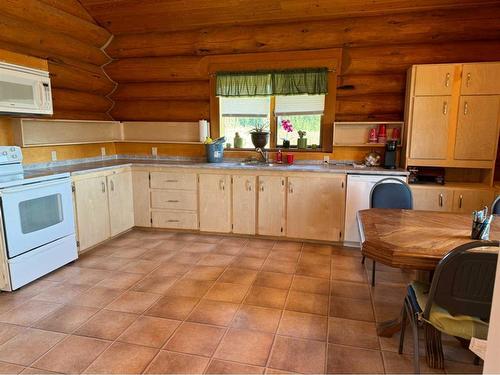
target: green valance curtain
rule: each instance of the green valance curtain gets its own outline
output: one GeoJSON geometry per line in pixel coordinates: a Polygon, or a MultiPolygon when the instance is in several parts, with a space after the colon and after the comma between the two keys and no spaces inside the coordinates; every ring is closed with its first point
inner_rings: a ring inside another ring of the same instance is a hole
{"type": "Polygon", "coordinates": [[[284,95],[314,95],[327,94],[328,90],[328,68],[308,68],[306,69],[299,69],[279,71],[234,72],[221,72],[216,74],[216,95],[224,97],[238,97],[284,95]]]}

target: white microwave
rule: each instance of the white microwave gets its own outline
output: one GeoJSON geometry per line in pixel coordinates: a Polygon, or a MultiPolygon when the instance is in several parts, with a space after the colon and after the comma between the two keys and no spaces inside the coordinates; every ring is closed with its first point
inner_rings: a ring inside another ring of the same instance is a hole
{"type": "Polygon", "coordinates": [[[53,115],[53,110],[50,80],[48,72],[17,65],[0,62],[0,113],[6,114],[33,115],[53,115]]]}

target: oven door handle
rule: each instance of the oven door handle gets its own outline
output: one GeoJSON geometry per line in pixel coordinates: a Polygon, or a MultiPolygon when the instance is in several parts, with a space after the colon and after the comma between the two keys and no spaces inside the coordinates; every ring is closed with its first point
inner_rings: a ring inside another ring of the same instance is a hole
{"type": "Polygon", "coordinates": [[[51,181],[34,183],[20,186],[2,189],[0,193],[2,195],[13,193],[17,193],[30,190],[48,187],[58,185],[70,184],[72,179],[68,178],[63,178],[61,179],[51,181]]]}

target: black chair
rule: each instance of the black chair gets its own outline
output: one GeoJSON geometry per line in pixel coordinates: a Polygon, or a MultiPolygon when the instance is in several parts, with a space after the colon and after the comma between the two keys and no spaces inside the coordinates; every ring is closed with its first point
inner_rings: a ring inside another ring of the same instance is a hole
{"type": "Polygon", "coordinates": [[[441,332],[454,336],[463,340],[469,340],[473,337],[486,338],[491,307],[498,255],[498,249],[483,249],[487,247],[500,247],[500,241],[475,241],[460,246],[449,252],[439,263],[435,271],[430,286],[419,282],[414,282],[408,286],[408,291],[402,312],[401,334],[399,348],[399,355],[403,352],[405,330],[408,318],[412,326],[414,350],[414,363],[415,373],[419,373],[419,327],[423,327],[426,341],[426,356],[428,365],[432,368],[444,368],[444,363],[441,339],[441,332]]]}
{"type": "Polygon", "coordinates": [[[493,202],[491,206],[491,213],[495,215],[500,215],[500,195],[498,195],[493,202]]]}
{"type": "MultiPolygon", "coordinates": [[[[389,177],[390,178],[385,178],[379,181],[372,187],[369,200],[370,202],[370,208],[401,209],[413,209],[413,198],[411,190],[408,184],[400,179],[389,177]]],[[[376,261],[373,261],[372,268],[372,286],[375,286],[376,261]]],[[[362,264],[365,264],[365,255],[362,259],[362,264]]]]}

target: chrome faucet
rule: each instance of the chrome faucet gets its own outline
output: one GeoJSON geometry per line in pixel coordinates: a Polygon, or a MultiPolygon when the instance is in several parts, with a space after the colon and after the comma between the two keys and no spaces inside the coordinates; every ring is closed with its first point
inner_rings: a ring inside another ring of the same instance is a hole
{"type": "Polygon", "coordinates": [[[256,149],[255,147],[255,152],[259,153],[262,156],[263,160],[263,161],[267,163],[269,160],[269,156],[268,152],[262,150],[261,148],[257,147],[256,149]]]}

